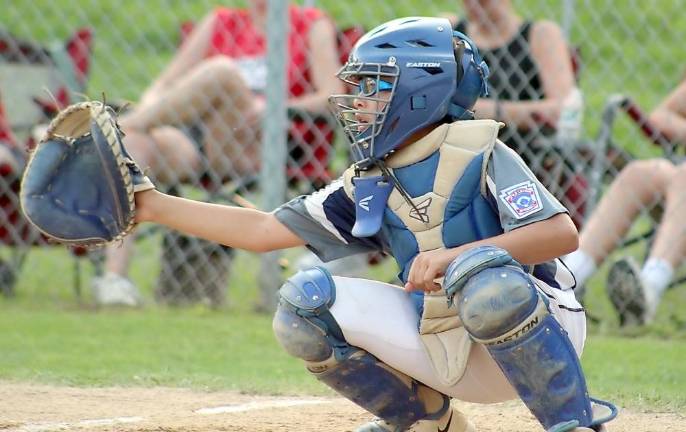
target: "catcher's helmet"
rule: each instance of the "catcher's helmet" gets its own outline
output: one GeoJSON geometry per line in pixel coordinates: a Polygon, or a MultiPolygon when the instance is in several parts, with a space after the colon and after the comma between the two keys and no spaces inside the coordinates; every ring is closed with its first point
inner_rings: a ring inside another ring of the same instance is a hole
{"type": "Polygon", "coordinates": [[[353,157],[359,169],[365,170],[383,160],[415,132],[443,120],[473,119],[472,109],[478,97],[487,93],[488,66],[482,60],[474,43],[462,33],[452,31],[448,20],[439,18],[409,17],[390,21],[375,28],[362,37],[353,48],[348,61],[337,74],[340,79],[359,88],[354,95],[331,95],[331,101],[336,115],[353,147],[353,157]],[[362,110],[356,106],[355,100],[365,100],[375,103],[367,105],[377,108],[362,110]],[[362,120],[363,115],[372,116],[374,120],[362,120]],[[379,93],[386,91],[382,98],[379,93]]]}

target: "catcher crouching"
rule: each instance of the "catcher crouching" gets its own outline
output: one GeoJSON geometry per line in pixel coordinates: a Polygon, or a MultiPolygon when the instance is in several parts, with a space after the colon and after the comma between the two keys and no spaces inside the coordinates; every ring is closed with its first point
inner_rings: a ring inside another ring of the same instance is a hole
{"type": "Polygon", "coordinates": [[[473,432],[478,430],[453,401],[495,403],[519,397],[548,432],[600,432],[618,413],[611,403],[589,397],[580,359],[586,337],[585,312],[573,294],[574,277],[558,259],[578,247],[578,234],[565,208],[544,188],[518,156],[496,138],[501,124],[491,120],[474,120],[473,105],[486,91],[487,68],[471,39],[452,30],[446,19],[412,17],[386,22],[360,39],[337,77],[358,89],[353,95],[332,95],[331,101],[351,144],[355,163],[337,180],[318,192],[294,199],[271,212],[209,204],[166,195],[155,190],[124,151],[112,112],[95,102],[67,109],[31,157],[20,198],[30,220],[45,233],[65,242],[98,244],[126,236],[134,222],[152,222],[231,247],[260,252],[306,245],[324,261],[369,251],[387,251],[397,260],[403,287],[365,279],[337,277],[318,267],[296,273],[282,287],[273,326],[278,341],[288,353],[303,360],[308,373],[376,416],[357,432],[473,432]]]}

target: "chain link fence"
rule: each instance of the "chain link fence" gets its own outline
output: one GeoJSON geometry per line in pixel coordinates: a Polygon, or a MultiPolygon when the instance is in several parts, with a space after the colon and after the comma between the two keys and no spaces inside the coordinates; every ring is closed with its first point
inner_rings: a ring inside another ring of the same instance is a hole
{"type": "MultiPolygon", "coordinates": [[[[77,297],[89,302],[98,298],[80,286],[124,270],[132,262],[129,278],[147,301],[176,304],[203,302],[222,308],[237,284],[262,287],[256,301],[259,308],[271,308],[279,280],[294,268],[276,254],[260,265],[254,257],[156,228],[143,227],[131,256],[127,257],[128,246],[113,252],[70,250],[48,244],[25,224],[18,210],[17,188],[23,160],[20,149],[32,146],[56,108],[84,97],[103,98],[121,110],[122,125],[130,131],[126,144],[142,165],[149,167],[161,190],[198,199],[272,209],[280,199],[315,190],[341,173],[348,163],[348,150],[319,93],[335,80],[311,59],[315,49],[323,50],[331,69],[343,60],[357,37],[377,24],[399,16],[449,14],[464,32],[480,34],[477,43],[509,30],[498,28],[476,30],[474,22],[464,23],[470,1],[326,1],[293,2],[298,6],[315,7],[329,16],[336,30],[330,41],[306,39],[318,13],[290,15],[284,1],[222,2],[223,7],[263,6],[267,31],[257,39],[245,22],[249,17],[228,14],[207,18],[217,5],[211,1],[131,0],[111,4],[98,1],[0,0],[4,13],[0,28],[0,96],[4,106],[0,187],[2,210],[0,228],[3,245],[0,281],[4,294],[71,296],[68,286],[75,285],[77,297]],[[55,271],[74,259],[74,271],[55,271]],[[266,40],[281,44],[281,49],[266,50],[266,40]]],[[[581,90],[554,119],[535,119],[526,129],[507,128],[500,137],[524,157],[538,176],[569,209],[576,223],[582,228],[611,181],[632,160],[659,156],[678,160],[678,148],[649,126],[647,116],[683,79],[683,1],[516,0],[511,3],[524,22],[557,22],[569,45],[563,57],[573,64],[574,84],[581,90]]],[[[546,97],[526,87],[542,65],[509,73],[492,90],[491,100],[503,102],[496,114],[507,120],[507,102],[546,97]]],[[[481,44],[495,76],[504,57],[517,69],[538,49],[530,46],[531,33],[524,25],[516,27],[505,44],[529,48],[508,51],[481,44]]],[[[642,210],[631,230],[649,235],[622,240],[606,263],[625,253],[643,261],[650,253],[638,245],[650,245],[650,231],[658,222],[650,205],[642,210]]],[[[605,292],[605,269],[603,265],[587,282],[586,305],[602,322],[617,322],[605,292]]],[[[666,294],[673,300],[661,306],[661,319],[682,320],[683,294],[673,289],[666,294]]],[[[483,8],[507,7],[507,2],[481,1],[483,8]]],[[[664,202],[657,190],[653,204],[664,202]]]]}

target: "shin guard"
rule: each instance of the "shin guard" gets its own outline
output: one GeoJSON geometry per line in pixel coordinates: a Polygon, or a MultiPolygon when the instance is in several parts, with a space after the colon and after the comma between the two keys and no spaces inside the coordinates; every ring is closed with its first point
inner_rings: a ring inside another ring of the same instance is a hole
{"type": "Polygon", "coordinates": [[[283,285],[280,291],[280,301],[274,319],[273,326],[277,339],[289,354],[305,360],[307,368],[315,377],[342,395],[373,414],[392,424],[399,430],[403,430],[419,420],[439,418],[449,407],[449,398],[385,364],[369,353],[346,342],[341,330],[329,309],[335,300],[335,285],[329,273],[320,267],[297,273],[283,285]]]}
{"type": "Polygon", "coordinates": [[[514,260],[505,264],[498,262],[491,266],[492,256],[501,255],[491,247],[485,247],[482,260],[476,250],[464,261],[453,262],[447,271],[446,280],[460,282],[458,312],[466,329],[475,341],[484,345],[528,408],[549,432],[559,432],[570,431],[577,427],[596,429],[616,416],[617,410],[612,404],[590,398],[578,356],[566,332],[549,311],[547,298],[540,294],[531,279],[514,260]]]}

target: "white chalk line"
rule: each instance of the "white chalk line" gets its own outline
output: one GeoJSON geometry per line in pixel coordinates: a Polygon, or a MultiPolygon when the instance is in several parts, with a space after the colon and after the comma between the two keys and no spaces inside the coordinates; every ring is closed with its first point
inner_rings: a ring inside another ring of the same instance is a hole
{"type": "Polygon", "coordinates": [[[209,414],[232,413],[243,412],[253,410],[272,408],[290,407],[331,403],[331,401],[323,400],[308,400],[294,399],[292,400],[256,401],[243,404],[223,406],[208,408],[202,408],[195,411],[195,413],[208,415],[209,414]]]}
{"type": "MultiPolygon", "coordinates": [[[[146,419],[143,417],[134,416],[136,417],[121,417],[98,419],[91,419],[72,422],[46,422],[28,423],[15,428],[3,429],[3,432],[46,432],[63,431],[80,428],[88,427],[109,426],[119,424],[139,423],[146,419]]],[[[227,413],[237,413],[264,409],[303,406],[331,403],[333,402],[329,400],[319,399],[306,400],[300,399],[279,399],[281,400],[261,401],[254,401],[241,404],[202,408],[193,411],[194,413],[204,415],[213,415],[227,413]]]]}

